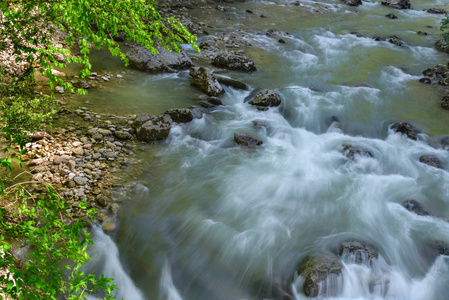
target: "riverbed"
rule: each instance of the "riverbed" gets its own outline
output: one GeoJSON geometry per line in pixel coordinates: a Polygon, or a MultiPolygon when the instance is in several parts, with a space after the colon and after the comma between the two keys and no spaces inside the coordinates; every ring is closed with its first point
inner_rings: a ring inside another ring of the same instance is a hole
{"type": "MultiPolygon", "coordinates": [[[[355,240],[371,244],[380,255],[373,264],[361,264],[339,257],[344,267],[342,273],[331,284],[334,292],[322,295],[322,299],[384,299],[449,300],[449,260],[447,255],[430,255],[427,245],[434,240],[449,243],[449,200],[448,151],[438,144],[439,136],[449,134],[449,112],[440,108],[439,103],[445,92],[442,87],[419,83],[423,70],[448,61],[448,55],[435,49],[434,44],[440,37],[439,25],[443,15],[426,13],[426,9],[433,7],[449,9],[447,1],[412,1],[412,10],[397,10],[381,5],[379,1],[364,1],[359,7],[349,7],[338,1],[302,1],[296,6],[293,1],[277,0],[220,5],[225,9],[193,9],[188,12],[208,24],[207,34],[199,34],[199,42],[233,36],[238,42],[233,50],[245,50],[245,55],[254,60],[258,70],[252,73],[230,72],[223,74],[249,84],[249,91],[225,87],[226,92],[221,98],[223,105],[185,125],[175,125],[163,145],[147,146],[146,172],[137,179],[141,182],[118,213],[117,231],[111,237],[95,230],[96,245],[91,251],[95,268],[114,278],[119,288],[118,297],[128,300],[149,299],[185,300],[236,299],[304,299],[303,279],[295,273],[301,262],[314,253],[335,252],[342,241],[355,240]],[[282,106],[260,111],[245,101],[255,90],[274,89],[282,96],[282,106]],[[263,145],[255,149],[237,147],[232,139],[235,132],[247,132],[263,141],[263,145]],[[399,121],[409,121],[422,131],[416,141],[392,130],[390,124],[399,121]],[[407,210],[402,204],[408,200],[418,201],[429,215],[419,215],[407,210]],[[341,151],[345,144],[370,152],[350,160],[341,151]],[[433,155],[446,165],[442,170],[418,161],[422,155],[433,155]],[[399,36],[405,42],[401,47],[375,37],[399,36]],[[282,41],[265,33],[270,29],[283,32],[282,41]],[[384,17],[393,12],[398,19],[384,17]]],[[[160,114],[169,108],[195,105],[195,96],[200,93],[191,86],[188,72],[158,75],[123,69],[123,79],[119,83],[93,91],[88,95],[92,108],[116,114],[160,114]]],[[[208,65],[204,57],[185,47],[199,65],[208,65]]]]}

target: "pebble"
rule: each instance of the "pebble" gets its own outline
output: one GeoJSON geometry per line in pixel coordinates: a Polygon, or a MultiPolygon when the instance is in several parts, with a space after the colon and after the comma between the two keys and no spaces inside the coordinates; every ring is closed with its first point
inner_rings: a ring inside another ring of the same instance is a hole
{"type": "Polygon", "coordinates": [[[89,182],[88,178],[83,177],[79,176],[75,176],[77,177],[74,177],[74,182],[78,185],[83,185],[87,184],[88,180],[89,182]]]}

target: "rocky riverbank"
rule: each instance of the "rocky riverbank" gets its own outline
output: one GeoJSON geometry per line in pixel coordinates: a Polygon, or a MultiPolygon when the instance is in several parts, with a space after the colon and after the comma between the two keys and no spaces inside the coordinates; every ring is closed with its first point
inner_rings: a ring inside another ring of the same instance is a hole
{"type": "MultiPolygon", "coordinates": [[[[98,219],[106,232],[112,232],[115,227],[114,214],[121,203],[113,195],[128,187],[118,184],[121,170],[139,169],[139,161],[134,152],[143,142],[152,142],[165,139],[169,134],[173,123],[187,122],[199,117],[223,102],[218,97],[224,93],[222,85],[225,77],[220,78],[213,72],[220,68],[251,72],[258,68],[240,47],[251,47],[236,35],[217,34],[206,38],[201,47],[204,51],[205,65],[191,69],[192,85],[204,93],[198,107],[168,111],[164,114],[156,116],[145,115],[122,117],[102,114],[87,107],[75,109],[59,108],[57,129],[28,144],[31,172],[35,181],[48,182],[57,187],[59,194],[70,203],[74,214],[78,213],[77,204],[82,199],[87,199],[91,207],[100,208],[98,219]]],[[[325,282],[331,281],[341,275],[343,267],[342,262],[350,261],[359,264],[369,264],[376,263],[380,256],[375,247],[365,241],[342,241],[341,246],[324,253],[313,253],[301,260],[291,262],[299,265],[295,275],[301,275],[305,280],[298,288],[304,290],[305,294],[311,297],[322,295],[332,296],[336,286],[325,286],[325,290],[319,288],[325,282]]],[[[193,29],[206,35],[210,29],[206,23],[191,19],[188,13],[189,8],[200,3],[196,1],[169,1],[170,7],[165,9],[165,13],[177,16],[193,29]]],[[[127,56],[144,59],[133,64],[137,68],[153,72],[179,70],[171,61],[178,61],[177,54],[167,55],[167,62],[158,60],[159,66],[150,70],[152,56],[143,49],[136,49],[127,56]]],[[[273,109],[281,105],[283,98],[274,90],[264,90],[248,99],[248,103],[261,111],[273,109]]],[[[358,163],[360,159],[376,157],[369,150],[344,143],[339,151],[351,163],[358,163]]],[[[443,241],[429,241],[424,247],[423,256],[428,255],[433,259],[439,255],[447,255],[448,247],[443,241]]],[[[413,140],[418,140],[421,133],[408,122],[399,122],[392,125],[391,129],[413,140]]],[[[248,148],[255,148],[263,145],[263,141],[251,136],[244,132],[234,132],[234,142],[248,148]]],[[[105,84],[118,76],[110,74],[93,74],[87,81],[74,79],[76,84],[88,88],[94,82],[98,84],[105,84]]],[[[446,86],[447,68],[444,64],[427,72],[430,81],[446,86]]],[[[411,212],[421,216],[431,215],[417,201],[404,199],[402,206],[411,212]]],[[[437,156],[423,155],[416,159],[430,167],[442,169],[447,168],[437,156]]],[[[373,287],[379,286],[384,287],[389,283],[388,278],[373,277],[373,287]]],[[[279,288],[286,299],[293,299],[293,292],[289,289],[292,279],[287,286],[279,288]]],[[[191,61],[185,59],[186,54],[182,53],[180,69],[185,69],[194,64],[195,60],[191,61]]],[[[281,39],[288,34],[270,31],[272,37],[281,39]]],[[[226,6],[208,7],[207,9],[221,12],[226,10],[226,6]]],[[[261,122],[253,121],[254,126],[266,126],[261,122]]],[[[394,7],[394,1],[387,1],[388,6],[394,7]]],[[[33,188],[39,193],[40,184],[33,188]]],[[[446,147],[442,141],[437,146],[446,147]]],[[[71,100],[62,98],[63,103],[71,100]]],[[[63,96],[64,90],[57,90],[63,96]]],[[[215,5],[220,2],[212,1],[215,5]]],[[[243,82],[240,86],[246,86],[243,82]]]]}

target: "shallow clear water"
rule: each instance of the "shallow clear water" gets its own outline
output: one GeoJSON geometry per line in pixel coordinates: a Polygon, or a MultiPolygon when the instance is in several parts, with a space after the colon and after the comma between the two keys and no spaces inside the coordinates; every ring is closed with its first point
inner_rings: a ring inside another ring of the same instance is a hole
{"type": "MultiPolygon", "coordinates": [[[[449,179],[448,172],[419,163],[419,156],[430,153],[448,164],[448,151],[429,146],[426,137],[448,133],[449,113],[438,107],[444,90],[418,83],[422,70],[447,61],[448,56],[433,49],[433,43],[438,39],[440,15],[431,15],[422,10],[431,7],[449,7],[444,1],[420,1],[409,11],[400,11],[381,6],[379,1],[364,1],[362,6],[355,8],[345,6],[336,1],[306,2],[300,7],[290,5],[290,1],[257,1],[230,6],[227,13],[192,11],[201,15],[220,32],[238,32],[255,46],[246,51],[255,61],[259,71],[252,74],[228,73],[232,77],[250,84],[254,89],[267,88],[277,89],[284,99],[281,106],[262,113],[243,101],[252,91],[239,91],[228,87],[222,99],[225,105],[186,125],[175,125],[162,150],[148,162],[148,172],[140,179],[147,182],[148,188],[139,187],[119,213],[118,229],[113,242],[99,231],[95,237],[108,244],[93,250],[96,255],[107,253],[112,256],[101,269],[111,276],[118,272],[116,283],[121,288],[119,296],[125,299],[281,299],[281,291],[288,291],[297,299],[303,299],[302,278],[294,275],[298,266],[308,255],[323,251],[336,251],[342,241],[354,239],[372,244],[380,253],[374,264],[356,264],[351,258],[341,257],[344,267],[342,275],[328,280],[334,288],[333,295],[324,299],[392,299],[449,300],[449,258],[445,256],[434,257],[427,252],[427,245],[434,240],[449,242],[449,179]],[[395,120],[415,122],[426,131],[417,142],[387,129],[395,120]],[[263,140],[264,145],[255,151],[234,146],[233,133],[244,130],[263,140]],[[348,161],[339,151],[345,143],[371,151],[373,157],[360,157],[354,162],[348,161]],[[406,210],[401,204],[408,199],[418,200],[432,216],[419,216],[406,210]],[[407,44],[402,47],[375,41],[370,37],[400,35],[407,44]],[[289,31],[285,45],[263,34],[268,28],[289,31]],[[245,13],[247,7],[264,14],[268,17],[245,13]],[[398,20],[386,19],[384,15],[391,12],[399,16],[398,20]],[[338,117],[342,126],[330,124],[331,117],[338,117]],[[350,31],[359,31],[368,37],[356,38],[350,31]],[[266,126],[255,127],[251,121],[265,121],[266,126]],[[429,32],[428,36],[417,36],[418,29],[429,32]]],[[[175,96],[190,99],[194,93],[186,76],[140,74],[128,87],[141,86],[138,98],[130,100],[130,106],[143,111],[146,97],[169,95],[166,86],[180,84],[175,96]]]]}

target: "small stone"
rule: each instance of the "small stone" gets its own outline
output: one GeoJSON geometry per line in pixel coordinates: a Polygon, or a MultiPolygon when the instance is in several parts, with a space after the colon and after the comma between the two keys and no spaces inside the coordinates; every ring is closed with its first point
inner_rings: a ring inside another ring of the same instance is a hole
{"type": "Polygon", "coordinates": [[[72,158],[68,155],[57,156],[53,161],[53,164],[58,165],[62,163],[66,163],[72,158]]]}
{"type": "Polygon", "coordinates": [[[101,195],[97,197],[96,200],[96,201],[100,206],[105,207],[107,206],[107,202],[104,196],[102,195],[101,195]]]}
{"type": "Polygon", "coordinates": [[[114,134],[118,139],[124,140],[128,140],[132,139],[132,135],[129,132],[120,130],[121,131],[115,131],[114,134]]]}
{"type": "Polygon", "coordinates": [[[117,156],[118,155],[114,152],[106,152],[104,155],[108,158],[116,158],[117,156]]]}
{"type": "Polygon", "coordinates": [[[78,147],[72,150],[72,153],[76,155],[81,156],[84,154],[84,150],[81,146],[79,147],[78,147]]]}
{"type": "Polygon", "coordinates": [[[34,159],[30,161],[28,165],[31,166],[35,166],[40,165],[45,161],[42,159],[34,159]]]}
{"type": "Polygon", "coordinates": [[[101,128],[100,130],[99,128],[97,132],[102,135],[104,136],[108,136],[112,134],[112,132],[110,130],[104,129],[101,128]]]}
{"type": "Polygon", "coordinates": [[[116,203],[112,203],[114,204],[110,204],[108,207],[108,210],[113,213],[116,213],[118,211],[119,205],[116,203]]]}
{"type": "Polygon", "coordinates": [[[97,217],[97,219],[101,222],[103,222],[109,218],[103,213],[100,213],[97,217]]]}
{"type": "Polygon", "coordinates": [[[110,222],[103,224],[102,228],[104,232],[105,230],[105,232],[108,231],[114,231],[116,229],[116,225],[114,223],[110,222]]]}
{"type": "Polygon", "coordinates": [[[77,177],[73,177],[75,178],[73,179],[76,184],[82,186],[88,183],[88,178],[79,176],[75,176],[77,177]]]}
{"type": "Polygon", "coordinates": [[[94,135],[93,138],[97,141],[101,141],[103,139],[103,135],[98,133],[94,135]]]}
{"type": "Polygon", "coordinates": [[[68,179],[71,180],[76,176],[74,173],[69,173],[68,175],[68,179]]]}

